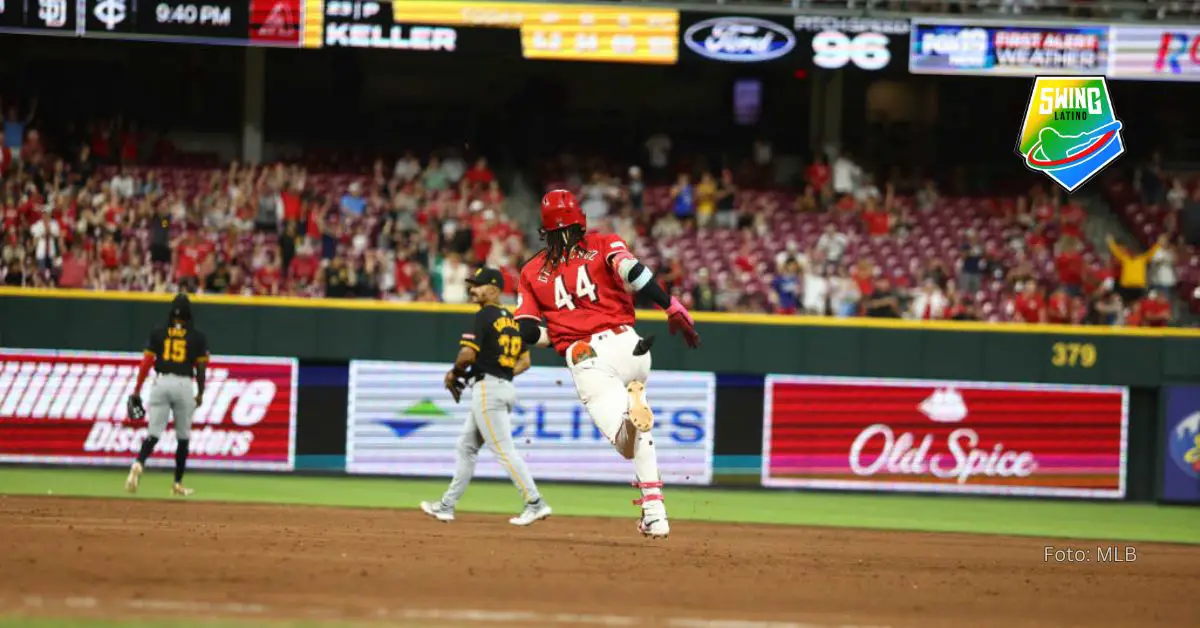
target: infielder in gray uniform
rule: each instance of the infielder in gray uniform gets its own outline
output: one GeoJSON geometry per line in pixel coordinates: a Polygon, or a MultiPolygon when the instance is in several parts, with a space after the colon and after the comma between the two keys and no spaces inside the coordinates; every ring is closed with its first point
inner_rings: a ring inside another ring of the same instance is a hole
{"type": "Polygon", "coordinates": [[[168,326],[157,328],[151,332],[145,351],[134,390],[127,401],[127,412],[131,420],[140,420],[146,417],[140,392],[152,365],[157,374],[151,393],[147,437],[143,442],[136,460],[131,466],[126,482],[126,490],[136,493],[147,461],[166,429],[169,419],[173,417],[177,446],[175,454],[175,472],[172,495],[189,496],[194,492],[181,484],[186,467],[193,414],[202,403],[209,352],[205,335],[193,327],[190,303],[186,295],[181,293],[174,298],[171,308],[168,326]],[[196,391],[193,396],[193,374],[196,382],[196,391]]]}
{"type": "Polygon", "coordinates": [[[509,520],[512,525],[526,526],[550,516],[552,510],[541,497],[526,464],[517,452],[512,437],[511,412],[516,401],[516,393],[512,379],[529,368],[531,362],[528,349],[523,345],[519,329],[510,312],[498,305],[504,277],[495,269],[481,268],[468,280],[473,301],[480,305],[472,332],[464,333],[460,342],[460,350],[453,368],[446,374],[444,382],[457,402],[467,384],[466,379],[471,381],[471,412],[465,423],[456,451],[456,472],[446,492],[439,502],[423,502],[419,505],[425,513],[443,522],[453,521],[455,505],[465,492],[474,474],[479,451],[485,442],[509,474],[526,503],[522,512],[509,520]]]}

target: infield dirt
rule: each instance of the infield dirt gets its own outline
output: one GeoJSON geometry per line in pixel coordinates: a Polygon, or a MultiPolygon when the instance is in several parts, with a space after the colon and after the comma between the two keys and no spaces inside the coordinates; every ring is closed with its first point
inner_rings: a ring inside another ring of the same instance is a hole
{"type": "Polygon", "coordinates": [[[555,517],[526,529],[513,528],[501,517],[463,514],[451,525],[429,520],[416,510],[373,510],[177,501],[0,496],[0,613],[111,617],[153,616],[211,618],[395,621],[408,625],[495,623],[514,625],[706,625],[692,620],[741,620],[749,628],[774,621],[807,626],[1192,626],[1200,609],[1200,545],[1120,544],[1122,558],[1133,547],[1133,562],[1097,562],[1100,543],[1031,538],[674,522],[671,539],[653,542],[635,534],[635,508],[627,520],[555,517]],[[1090,562],[1046,561],[1045,546],[1090,553],[1090,562]]]}

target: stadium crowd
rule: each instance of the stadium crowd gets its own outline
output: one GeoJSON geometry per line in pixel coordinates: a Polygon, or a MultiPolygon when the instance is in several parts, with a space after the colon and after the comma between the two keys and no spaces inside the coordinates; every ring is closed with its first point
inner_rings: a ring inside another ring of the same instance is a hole
{"type": "MultiPolygon", "coordinates": [[[[651,150],[645,168],[563,158],[546,167],[542,179],[575,191],[593,228],[620,233],[652,265],[666,288],[698,311],[1155,326],[1169,324],[1177,264],[1189,255],[1168,231],[1148,252],[1128,251],[1113,241],[1095,250],[1084,233],[1085,210],[1042,184],[1019,196],[995,198],[944,198],[933,180],[887,179],[882,186],[848,154],[814,158],[793,187],[802,191],[739,188],[738,180],[757,180],[755,174],[672,163],[651,150]]],[[[26,111],[6,110],[2,156],[4,241],[0,253],[0,280],[4,285],[102,290],[142,290],[465,303],[465,278],[479,263],[499,268],[507,275],[506,298],[514,299],[517,270],[536,244],[509,216],[504,192],[484,156],[469,161],[454,151],[376,161],[368,173],[314,173],[297,164],[231,164],[222,168],[189,167],[165,140],[144,157],[134,126],[109,122],[56,141],[59,151],[49,151],[31,122],[36,102],[26,111]]]]}

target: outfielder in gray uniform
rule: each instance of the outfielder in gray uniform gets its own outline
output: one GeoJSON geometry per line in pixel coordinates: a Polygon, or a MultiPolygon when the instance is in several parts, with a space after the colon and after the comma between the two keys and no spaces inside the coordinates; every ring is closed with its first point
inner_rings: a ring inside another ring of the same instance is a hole
{"type": "Polygon", "coordinates": [[[468,280],[472,299],[481,306],[477,314],[473,331],[463,334],[455,365],[446,375],[444,382],[457,402],[470,379],[471,385],[471,412],[464,424],[456,450],[456,471],[447,490],[439,502],[421,502],[420,507],[428,515],[444,522],[453,521],[456,505],[467,489],[474,474],[480,449],[486,443],[509,474],[525,501],[522,512],[509,520],[512,525],[526,526],[550,516],[551,509],[542,498],[526,464],[516,450],[512,437],[511,413],[516,401],[516,392],[512,379],[528,369],[531,363],[529,351],[523,345],[519,329],[510,312],[499,305],[500,292],[503,288],[503,276],[499,271],[482,267],[468,280]]]}
{"type": "Polygon", "coordinates": [[[158,328],[151,332],[139,370],[135,388],[127,401],[127,410],[130,420],[141,420],[147,416],[139,394],[152,365],[158,373],[151,392],[147,435],[126,479],[126,490],[136,494],[146,462],[164,433],[169,421],[173,417],[177,445],[175,455],[175,476],[171,494],[179,496],[189,496],[194,492],[181,484],[186,467],[193,414],[202,403],[209,352],[205,335],[193,327],[190,304],[186,295],[180,294],[173,300],[168,326],[158,328]],[[193,375],[197,386],[193,396],[193,375]]]}

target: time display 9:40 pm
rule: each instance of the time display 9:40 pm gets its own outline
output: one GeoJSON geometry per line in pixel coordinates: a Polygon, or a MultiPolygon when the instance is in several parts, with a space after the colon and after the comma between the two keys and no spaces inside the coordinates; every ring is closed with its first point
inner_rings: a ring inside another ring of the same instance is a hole
{"type": "Polygon", "coordinates": [[[229,26],[232,22],[232,13],[230,7],[198,3],[174,3],[160,2],[155,7],[155,21],[160,24],[174,24],[224,26],[229,26]]]}

